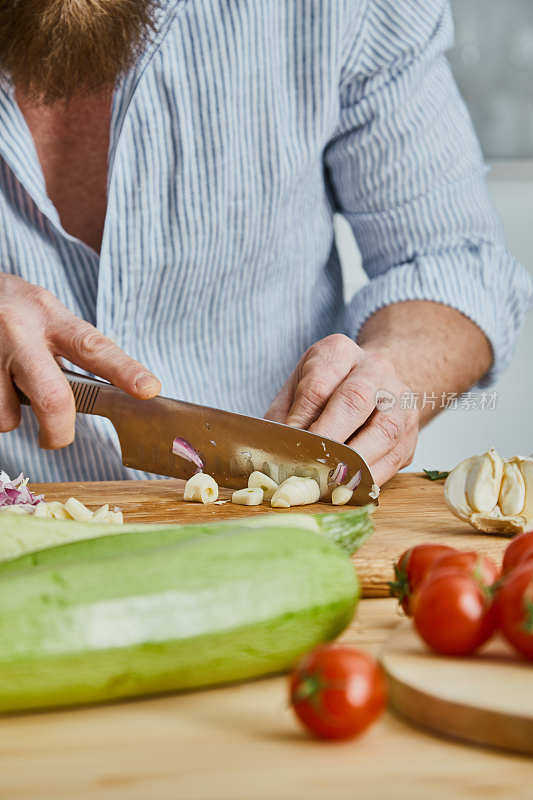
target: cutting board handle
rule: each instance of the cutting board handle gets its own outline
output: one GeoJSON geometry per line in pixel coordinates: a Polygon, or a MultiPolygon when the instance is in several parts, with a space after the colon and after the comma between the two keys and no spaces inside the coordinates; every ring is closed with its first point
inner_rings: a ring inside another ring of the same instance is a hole
{"type": "MultiPolygon", "coordinates": [[[[108,416],[106,406],[106,399],[111,399],[110,396],[117,393],[124,394],[120,389],[107,382],[64,369],[63,371],[72,390],[75,401],[76,412],[81,413],[108,416]]],[[[31,405],[29,398],[17,387],[15,387],[20,402],[25,405],[31,405]]]]}

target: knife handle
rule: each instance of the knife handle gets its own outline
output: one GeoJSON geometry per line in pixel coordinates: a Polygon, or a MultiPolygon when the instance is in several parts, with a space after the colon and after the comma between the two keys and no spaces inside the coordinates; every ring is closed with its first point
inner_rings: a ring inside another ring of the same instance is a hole
{"type": "MultiPolygon", "coordinates": [[[[76,413],[93,414],[104,416],[108,416],[107,409],[108,404],[105,400],[111,400],[111,396],[117,394],[123,394],[120,389],[107,382],[76,373],[69,370],[63,369],[64,374],[74,395],[76,413]]],[[[30,405],[31,401],[19,388],[15,386],[16,391],[20,402],[25,405],[30,405]]]]}

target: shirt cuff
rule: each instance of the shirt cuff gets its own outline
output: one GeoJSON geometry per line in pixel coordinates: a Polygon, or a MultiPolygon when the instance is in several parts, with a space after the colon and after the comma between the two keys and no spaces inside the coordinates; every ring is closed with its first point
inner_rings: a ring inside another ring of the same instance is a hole
{"type": "Polygon", "coordinates": [[[494,360],[489,372],[479,381],[479,386],[487,386],[495,382],[511,361],[519,331],[527,312],[533,305],[533,282],[526,269],[513,258],[505,248],[486,243],[481,243],[443,253],[418,256],[411,262],[399,265],[374,278],[355,295],[346,309],[344,329],[351,338],[356,339],[366,320],[379,309],[394,303],[412,300],[434,301],[455,308],[477,324],[492,345],[494,360]]]}

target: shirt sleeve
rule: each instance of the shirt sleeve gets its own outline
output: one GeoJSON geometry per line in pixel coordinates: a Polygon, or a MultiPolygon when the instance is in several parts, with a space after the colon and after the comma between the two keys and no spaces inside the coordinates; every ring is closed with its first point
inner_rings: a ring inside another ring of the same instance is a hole
{"type": "Polygon", "coordinates": [[[336,134],[325,150],[325,169],[334,203],[351,224],[370,280],[354,297],[346,310],[346,331],[354,339],[368,317],[385,305],[406,300],[431,300],[451,306],[473,320],[484,332],[493,346],[494,362],[483,383],[488,385],[510,362],[519,330],[533,297],[533,286],[528,273],[507,251],[500,222],[492,206],[485,181],[486,170],[473,128],[444,54],[453,41],[453,27],[448,0],[367,0],[347,32],[340,86],[340,121],[336,134]]]}

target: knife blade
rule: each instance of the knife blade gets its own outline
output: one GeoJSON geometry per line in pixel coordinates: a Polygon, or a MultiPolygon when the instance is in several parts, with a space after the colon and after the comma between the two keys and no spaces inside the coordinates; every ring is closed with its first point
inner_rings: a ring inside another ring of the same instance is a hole
{"type": "MultiPolygon", "coordinates": [[[[353,505],[376,503],[378,490],[373,481],[369,467],[359,454],[347,446],[317,435],[278,423],[159,396],[148,400],[137,399],[109,383],[70,371],[63,370],[74,395],[77,412],[107,417],[114,426],[120,442],[124,466],[170,477],[188,479],[198,470],[194,463],[171,452],[175,437],[183,438],[199,455],[204,465],[203,471],[213,476],[219,485],[233,489],[246,487],[249,475],[255,470],[263,472],[279,483],[292,475],[314,478],[319,484],[322,497],[327,494],[329,478],[341,462],[348,467],[343,484],[360,473],[360,480],[349,503],[353,505]]],[[[29,400],[19,391],[20,401],[29,405],[29,400]]]]}

